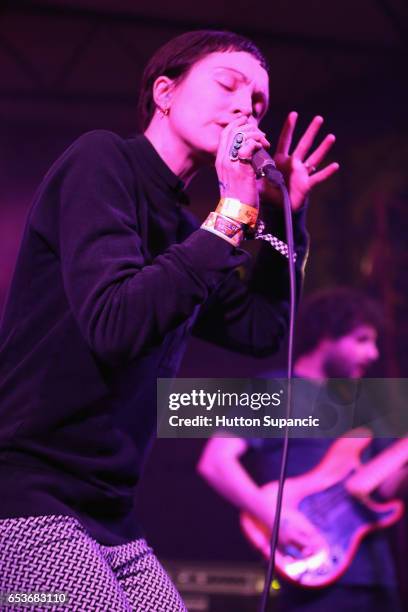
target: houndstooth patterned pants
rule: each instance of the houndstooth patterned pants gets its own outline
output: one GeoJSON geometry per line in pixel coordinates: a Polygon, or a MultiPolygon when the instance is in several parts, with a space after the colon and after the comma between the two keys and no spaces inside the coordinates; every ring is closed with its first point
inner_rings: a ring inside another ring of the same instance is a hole
{"type": "Polygon", "coordinates": [[[187,612],[179,594],[165,571],[145,541],[140,539],[118,546],[102,546],[92,539],[75,518],[66,516],[41,516],[0,520],[0,593],[4,599],[0,606],[1,612],[33,611],[82,612],[187,612]],[[66,593],[68,603],[6,604],[5,595],[15,593],[66,593]]]}

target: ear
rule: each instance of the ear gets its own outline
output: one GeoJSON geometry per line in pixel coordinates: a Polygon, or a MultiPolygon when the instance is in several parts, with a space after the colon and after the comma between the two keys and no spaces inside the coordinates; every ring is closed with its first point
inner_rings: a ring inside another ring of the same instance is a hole
{"type": "Polygon", "coordinates": [[[168,77],[164,76],[159,76],[155,81],[153,85],[153,98],[156,105],[159,109],[163,111],[169,108],[170,104],[171,95],[174,89],[174,81],[168,77]]]}

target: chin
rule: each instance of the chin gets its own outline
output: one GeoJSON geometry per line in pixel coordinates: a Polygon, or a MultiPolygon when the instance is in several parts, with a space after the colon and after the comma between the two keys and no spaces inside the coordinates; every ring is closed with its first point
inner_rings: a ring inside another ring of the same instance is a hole
{"type": "Polygon", "coordinates": [[[218,129],[214,130],[208,129],[203,132],[203,136],[202,140],[198,145],[206,154],[211,155],[215,158],[217,154],[220,142],[221,137],[221,133],[218,129]]]}
{"type": "Polygon", "coordinates": [[[208,138],[208,139],[204,145],[203,143],[203,148],[207,153],[212,155],[215,158],[217,154],[219,146],[220,140],[220,138],[221,137],[217,136],[212,138],[208,138]]]}

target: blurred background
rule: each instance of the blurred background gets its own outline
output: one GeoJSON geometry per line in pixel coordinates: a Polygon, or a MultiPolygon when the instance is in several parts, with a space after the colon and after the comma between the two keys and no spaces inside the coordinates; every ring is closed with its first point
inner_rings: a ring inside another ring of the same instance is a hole
{"type": "MultiPolygon", "coordinates": [[[[2,1],[0,12],[0,307],[4,304],[30,202],[41,179],[53,160],[82,132],[102,128],[125,135],[136,131],[135,112],[139,81],[144,64],[159,45],[187,30],[210,27],[233,30],[251,37],[267,55],[271,68],[271,105],[263,126],[274,142],[286,115],[291,109],[300,112],[298,135],[316,113],[325,117],[324,130],[338,136],[331,158],[339,162],[342,170],[313,194],[307,223],[312,239],[304,292],[342,284],[363,288],[380,301],[390,325],[382,342],[382,357],[373,374],[390,377],[406,376],[408,368],[408,320],[406,313],[408,287],[406,238],[408,234],[408,181],[407,56],[408,6],[406,0],[347,0],[338,3],[319,0],[259,0],[256,4],[237,0],[224,5],[218,0],[202,2],[143,0],[108,0],[2,1]]],[[[139,494],[140,510],[148,538],[161,558],[176,561],[258,563],[257,558],[240,536],[236,512],[196,477],[194,467],[204,442],[200,440],[159,440],[153,448],[139,494]]],[[[283,354],[265,361],[246,358],[192,339],[180,375],[187,377],[228,377],[251,376],[283,363],[283,354]]],[[[201,220],[218,199],[216,177],[209,172],[198,177],[189,188],[192,209],[201,220]]],[[[408,541],[406,523],[398,527],[398,540],[408,541]]]]}

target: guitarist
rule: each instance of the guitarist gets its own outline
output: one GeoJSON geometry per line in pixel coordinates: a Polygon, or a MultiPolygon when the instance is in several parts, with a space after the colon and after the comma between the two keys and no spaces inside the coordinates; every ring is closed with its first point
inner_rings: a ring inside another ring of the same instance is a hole
{"type": "MultiPolygon", "coordinates": [[[[338,288],[317,293],[304,301],[297,323],[298,344],[294,370],[295,376],[309,380],[312,388],[330,378],[361,378],[378,356],[377,338],[381,318],[376,304],[358,292],[350,289],[338,288]]],[[[314,612],[367,610],[392,612],[401,610],[394,565],[386,532],[378,531],[367,536],[363,541],[349,569],[334,585],[321,589],[308,590],[284,583],[279,601],[283,611],[297,610],[314,612]]],[[[199,473],[222,495],[242,510],[246,511],[272,528],[274,511],[263,497],[261,485],[278,479],[282,445],[278,439],[248,439],[213,437],[205,447],[198,466],[199,473]]],[[[300,513],[292,510],[288,512],[283,506],[280,529],[279,544],[296,546],[306,556],[319,547],[320,535],[300,513]]],[[[334,441],[330,439],[295,438],[290,441],[287,477],[298,476],[316,467],[334,441]]],[[[408,487],[408,467],[396,473],[380,487],[377,493],[386,499],[405,494],[408,487]]],[[[390,440],[376,438],[364,453],[363,459],[367,460],[390,444],[390,440]]],[[[307,387],[301,397],[296,400],[307,403],[307,387]]],[[[273,372],[272,376],[283,377],[284,373],[273,372]]]]}

